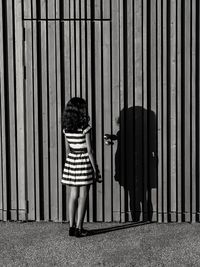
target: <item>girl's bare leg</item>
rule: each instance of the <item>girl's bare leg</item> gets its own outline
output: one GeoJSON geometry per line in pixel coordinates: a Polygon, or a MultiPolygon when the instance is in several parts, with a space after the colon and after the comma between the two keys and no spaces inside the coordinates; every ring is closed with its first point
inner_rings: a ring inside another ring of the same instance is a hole
{"type": "Polygon", "coordinates": [[[79,187],[71,186],[70,189],[69,206],[69,215],[70,227],[73,227],[75,224],[75,216],[77,207],[77,203],[79,195],[79,187]]]}
{"type": "Polygon", "coordinates": [[[78,211],[77,228],[82,229],[82,227],[84,219],[86,208],[87,199],[89,191],[90,186],[88,185],[84,186],[80,186],[79,197],[78,211]]]}

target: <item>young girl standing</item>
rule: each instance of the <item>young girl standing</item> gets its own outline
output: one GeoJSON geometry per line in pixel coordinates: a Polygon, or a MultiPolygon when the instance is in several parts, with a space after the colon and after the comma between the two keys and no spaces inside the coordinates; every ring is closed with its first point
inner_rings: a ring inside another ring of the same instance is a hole
{"type": "Polygon", "coordinates": [[[79,237],[87,235],[87,232],[83,228],[83,224],[86,208],[87,199],[89,191],[90,186],[94,181],[101,182],[100,177],[98,173],[98,169],[94,159],[93,150],[91,144],[91,127],[89,124],[89,118],[87,110],[87,105],[85,100],[81,98],[75,97],[69,101],[65,107],[63,114],[62,122],[63,126],[63,132],[65,136],[66,155],[66,159],[64,167],[63,174],[61,181],[64,184],[70,186],[69,207],[69,220],[70,222],[69,235],[79,237]],[[77,222],[75,223],[76,211],[77,213],[77,222]]]}

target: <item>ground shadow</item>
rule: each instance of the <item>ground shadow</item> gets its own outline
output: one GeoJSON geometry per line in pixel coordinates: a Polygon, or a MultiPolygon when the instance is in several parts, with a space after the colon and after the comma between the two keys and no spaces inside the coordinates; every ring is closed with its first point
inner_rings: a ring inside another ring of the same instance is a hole
{"type": "Polygon", "coordinates": [[[88,234],[88,236],[102,234],[114,231],[116,231],[130,228],[137,227],[145,225],[149,223],[149,224],[152,222],[142,222],[134,223],[136,222],[132,223],[134,222],[130,223],[126,223],[115,226],[103,228],[97,229],[87,230],[88,234]]]}
{"type": "Polygon", "coordinates": [[[152,188],[157,188],[157,160],[156,153],[157,149],[156,140],[156,118],[155,113],[149,110],[148,111],[142,107],[137,106],[123,109],[120,113],[120,116],[118,120],[119,126],[119,130],[117,134],[117,150],[115,156],[115,180],[124,188],[125,196],[125,220],[130,222],[130,219],[135,222],[144,221],[152,221],[153,213],[153,207],[151,199],[151,192],[152,188]]]}

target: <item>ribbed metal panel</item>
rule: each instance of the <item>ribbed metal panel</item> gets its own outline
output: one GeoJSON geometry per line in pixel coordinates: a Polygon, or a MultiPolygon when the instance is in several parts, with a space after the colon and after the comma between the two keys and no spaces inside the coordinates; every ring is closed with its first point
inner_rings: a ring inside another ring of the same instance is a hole
{"type": "Polygon", "coordinates": [[[93,142],[98,163],[103,179],[103,183],[94,185],[90,190],[86,217],[86,221],[157,221],[161,222],[176,221],[199,221],[200,200],[199,195],[200,186],[199,179],[199,120],[200,116],[199,103],[199,37],[200,21],[199,17],[200,5],[198,0],[126,0],[26,0],[6,1],[0,0],[0,170],[0,220],[43,220],[62,221],[68,220],[68,189],[60,183],[65,154],[61,126],[61,114],[66,101],[75,96],[81,96],[87,100],[91,119],[93,142]],[[105,133],[113,136],[113,143],[107,146],[104,141],[105,133]]]}

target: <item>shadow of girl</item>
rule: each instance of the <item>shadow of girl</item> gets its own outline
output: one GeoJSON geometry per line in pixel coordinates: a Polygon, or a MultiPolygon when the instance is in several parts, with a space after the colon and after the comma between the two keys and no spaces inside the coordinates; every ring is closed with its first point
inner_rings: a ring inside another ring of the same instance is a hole
{"type": "Polygon", "coordinates": [[[124,188],[125,196],[125,220],[130,221],[131,220],[135,222],[144,221],[152,221],[153,209],[151,198],[151,188],[157,188],[157,161],[155,156],[156,154],[156,119],[155,115],[152,111],[148,111],[139,106],[124,109],[120,112],[120,116],[118,122],[120,125],[117,135],[117,150],[115,156],[115,180],[124,188]]]}

